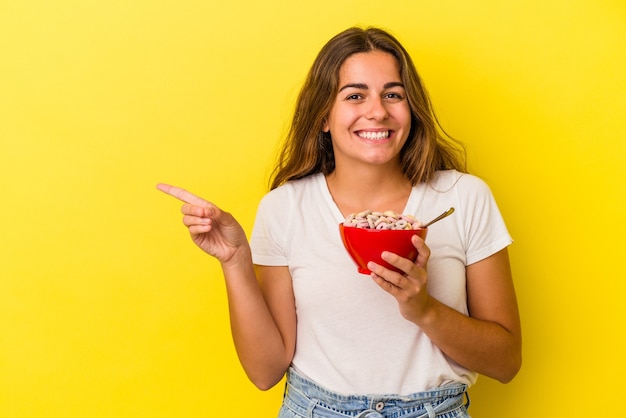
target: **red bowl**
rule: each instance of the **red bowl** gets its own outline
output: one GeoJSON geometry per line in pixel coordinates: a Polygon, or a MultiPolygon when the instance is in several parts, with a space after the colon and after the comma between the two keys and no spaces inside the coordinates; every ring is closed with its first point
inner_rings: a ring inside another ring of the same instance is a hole
{"type": "Polygon", "coordinates": [[[389,251],[414,262],[417,257],[417,251],[411,241],[411,236],[418,235],[424,239],[427,234],[427,229],[423,228],[412,230],[383,230],[369,229],[345,226],[340,223],[339,228],[341,237],[344,245],[349,254],[356,264],[359,273],[370,275],[371,271],[366,267],[368,262],[372,261],[394,271],[403,272],[381,259],[381,253],[384,251],[389,251]]]}

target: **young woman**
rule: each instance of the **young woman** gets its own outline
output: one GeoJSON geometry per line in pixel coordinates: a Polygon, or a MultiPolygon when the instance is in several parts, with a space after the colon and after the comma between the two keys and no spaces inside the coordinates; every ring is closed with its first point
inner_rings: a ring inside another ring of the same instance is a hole
{"type": "Polygon", "coordinates": [[[273,388],[287,373],[286,395],[278,417],[467,417],[466,389],[482,374],[508,383],[521,366],[521,331],[507,248],[512,242],[489,188],[479,179],[465,172],[462,149],[438,127],[430,102],[408,53],[394,37],[382,30],[351,28],[335,36],[320,50],[298,98],[291,128],[273,175],[271,191],[261,200],[250,242],[233,216],[211,203],[180,188],[162,184],[157,188],[185,202],[182,208],[184,222],[197,246],[220,261],[227,287],[233,338],[241,363],[252,382],[261,389],[273,388]],[[341,242],[337,226],[349,214],[367,209],[408,214],[427,221],[450,207],[455,207],[455,214],[429,228],[428,245],[419,236],[412,239],[419,255],[415,263],[391,253],[383,253],[383,259],[404,272],[400,274],[370,262],[371,278],[358,273],[341,242]]]}

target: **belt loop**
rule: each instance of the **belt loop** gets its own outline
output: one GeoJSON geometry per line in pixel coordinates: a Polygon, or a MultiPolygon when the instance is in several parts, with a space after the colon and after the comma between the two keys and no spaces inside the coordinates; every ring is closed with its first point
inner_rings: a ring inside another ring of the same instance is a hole
{"type": "Polygon", "coordinates": [[[435,410],[431,404],[432,403],[425,403],[424,406],[428,414],[428,418],[435,418],[436,416],[435,410]]]}
{"type": "Polygon", "coordinates": [[[313,412],[319,401],[311,399],[313,400],[310,400],[309,405],[307,409],[307,418],[313,418],[313,412]]]}

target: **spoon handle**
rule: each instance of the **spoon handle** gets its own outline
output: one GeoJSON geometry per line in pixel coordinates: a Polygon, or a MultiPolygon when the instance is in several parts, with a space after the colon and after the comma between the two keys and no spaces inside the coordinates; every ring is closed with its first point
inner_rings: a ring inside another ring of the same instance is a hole
{"type": "Polygon", "coordinates": [[[436,222],[450,215],[454,212],[455,209],[452,207],[440,215],[429,222],[423,225],[422,228],[426,228],[436,222]]]}

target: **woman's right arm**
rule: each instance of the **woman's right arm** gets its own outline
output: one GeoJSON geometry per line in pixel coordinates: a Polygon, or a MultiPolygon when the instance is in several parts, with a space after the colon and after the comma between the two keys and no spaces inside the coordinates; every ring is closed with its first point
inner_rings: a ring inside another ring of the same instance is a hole
{"type": "Polygon", "coordinates": [[[294,354],[296,337],[296,316],[291,277],[287,267],[256,266],[256,276],[251,262],[239,265],[222,265],[227,287],[232,335],[240,361],[251,381],[261,390],[270,389],[281,380],[290,364],[294,354]]]}
{"type": "Polygon", "coordinates": [[[281,380],[290,364],[295,351],[296,325],[295,305],[290,274],[286,266],[275,267],[261,266],[253,267],[251,250],[244,231],[234,217],[211,203],[183,189],[159,183],[158,189],[182,201],[183,222],[189,230],[192,240],[204,251],[220,261],[226,284],[232,333],[235,346],[241,363],[250,380],[260,389],[266,390],[272,387],[281,380]]]}

